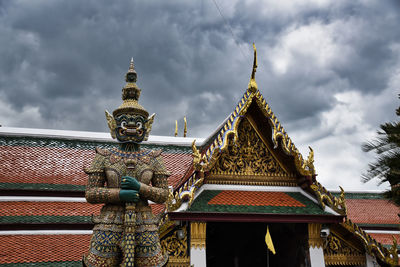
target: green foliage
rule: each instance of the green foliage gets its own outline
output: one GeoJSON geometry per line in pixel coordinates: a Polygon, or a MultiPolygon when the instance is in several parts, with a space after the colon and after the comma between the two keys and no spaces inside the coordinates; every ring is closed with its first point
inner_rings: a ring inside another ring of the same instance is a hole
{"type": "MultiPolygon", "coordinates": [[[[390,182],[391,188],[384,196],[392,200],[397,204],[400,205],[400,121],[397,122],[391,122],[380,125],[380,129],[378,132],[378,137],[374,140],[363,144],[362,149],[366,152],[375,152],[377,156],[376,160],[372,163],[370,163],[367,173],[363,174],[362,177],[363,182],[369,181],[372,179],[379,179],[381,183],[390,182]]],[[[396,115],[400,117],[400,107],[396,109],[396,115]]]]}

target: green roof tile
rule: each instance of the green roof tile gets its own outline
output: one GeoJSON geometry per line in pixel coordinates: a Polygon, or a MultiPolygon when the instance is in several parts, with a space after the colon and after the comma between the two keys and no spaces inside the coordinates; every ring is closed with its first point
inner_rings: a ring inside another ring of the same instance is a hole
{"type": "Polygon", "coordinates": [[[36,223],[92,223],[92,221],[91,216],[52,216],[44,215],[42,216],[0,216],[0,225],[3,224],[25,223],[27,224],[36,223]]]}
{"type": "Polygon", "coordinates": [[[63,262],[42,262],[22,263],[14,263],[0,264],[0,266],[5,267],[51,267],[82,267],[82,262],[80,261],[65,261],[63,262]]]}
{"type": "Polygon", "coordinates": [[[80,191],[84,192],[85,190],[85,186],[83,185],[62,184],[58,184],[32,183],[0,183],[0,190],[2,189],[15,190],[36,190],[57,191],[80,191]]]}
{"type": "Polygon", "coordinates": [[[205,190],[197,197],[191,206],[187,211],[198,212],[212,212],[235,213],[257,213],[290,214],[302,214],[306,215],[311,214],[329,214],[323,211],[319,205],[315,203],[305,196],[300,193],[296,192],[285,192],[286,194],[300,202],[306,206],[304,207],[276,206],[263,206],[241,205],[209,205],[208,202],[222,191],[220,190],[205,190]]]}
{"type": "MultiPolygon", "coordinates": [[[[345,199],[384,199],[384,194],[382,193],[346,193],[345,191],[345,199]]],[[[338,197],[340,196],[340,193],[332,193],[333,196],[338,197]]]]}
{"type": "MultiPolygon", "coordinates": [[[[65,139],[46,138],[34,137],[26,137],[4,136],[0,136],[0,146],[23,146],[34,147],[67,148],[89,150],[93,150],[97,147],[107,148],[109,149],[117,146],[118,144],[114,142],[96,141],[71,140],[65,139]]],[[[184,146],[164,145],[146,144],[142,144],[141,147],[145,149],[160,149],[166,153],[192,153],[191,146],[184,146]]]]}

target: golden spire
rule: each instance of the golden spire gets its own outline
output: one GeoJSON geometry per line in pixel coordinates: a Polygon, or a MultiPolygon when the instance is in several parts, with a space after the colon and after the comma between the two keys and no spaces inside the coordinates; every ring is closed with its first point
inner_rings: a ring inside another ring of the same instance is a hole
{"type": "Polygon", "coordinates": [[[186,115],[184,118],[184,137],[186,137],[187,133],[187,124],[186,115]]]}
{"type": "Polygon", "coordinates": [[[174,133],[175,137],[178,135],[178,124],[176,119],[175,124],[175,135],[174,133]]]}
{"type": "Polygon", "coordinates": [[[256,92],[258,88],[257,84],[255,80],[255,74],[257,66],[257,56],[255,44],[253,42],[254,55],[254,59],[252,72],[250,81],[248,85],[248,89],[252,92],[256,92]]]}

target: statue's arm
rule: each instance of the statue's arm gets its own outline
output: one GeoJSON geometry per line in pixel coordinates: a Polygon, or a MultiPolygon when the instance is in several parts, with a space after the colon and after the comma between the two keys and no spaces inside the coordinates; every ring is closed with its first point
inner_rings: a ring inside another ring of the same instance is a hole
{"type": "Polygon", "coordinates": [[[85,170],[89,177],[85,193],[85,197],[88,202],[93,204],[98,203],[116,203],[120,202],[119,197],[119,193],[120,189],[116,188],[109,188],[105,187],[106,179],[104,169],[104,163],[105,157],[99,153],[96,148],[96,155],[92,162],[91,166],[85,170]]]}
{"type": "Polygon", "coordinates": [[[166,170],[165,165],[162,159],[161,154],[152,160],[153,174],[152,182],[152,186],[141,183],[140,190],[139,189],[140,196],[156,203],[163,203],[167,200],[169,192],[168,187],[168,180],[167,180],[170,175],[170,173],[166,170]]]}

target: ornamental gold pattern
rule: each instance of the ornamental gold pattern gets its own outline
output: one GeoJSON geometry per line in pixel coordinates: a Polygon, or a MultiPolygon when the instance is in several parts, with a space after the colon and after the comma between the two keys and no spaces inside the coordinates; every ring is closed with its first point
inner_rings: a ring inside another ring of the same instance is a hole
{"type": "Polygon", "coordinates": [[[326,265],[349,265],[358,266],[362,265],[363,267],[366,263],[366,260],[364,252],[352,246],[343,239],[334,233],[332,231],[324,244],[324,257],[326,265]]]}
{"type": "Polygon", "coordinates": [[[194,199],[194,196],[197,190],[200,188],[204,181],[204,172],[193,173],[189,178],[178,190],[174,192],[172,189],[170,189],[168,198],[167,203],[167,209],[168,211],[172,211],[176,210],[181,206],[183,202],[188,202],[188,204],[189,208],[194,199]]]}
{"type": "Polygon", "coordinates": [[[393,235],[393,244],[390,249],[386,248],[380,243],[379,243],[373,238],[358,226],[350,220],[346,220],[342,225],[350,232],[357,236],[363,244],[366,249],[368,254],[373,255],[373,254],[382,261],[391,266],[398,266],[398,260],[399,260],[398,256],[397,241],[393,235]]]}
{"type": "Polygon", "coordinates": [[[347,214],[347,209],[345,201],[345,194],[343,188],[339,186],[341,193],[339,197],[335,197],[318,182],[316,181],[310,186],[314,193],[315,193],[322,208],[323,209],[325,208],[326,204],[335,211],[342,215],[346,216],[347,214]]]}
{"type": "Polygon", "coordinates": [[[184,258],[188,257],[188,253],[187,238],[186,227],[179,229],[172,232],[172,234],[161,241],[161,244],[163,251],[169,255],[169,257],[175,257],[184,258]],[[184,233],[184,237],[183,239],[179,239],[177,235],[178,230],[185,232],[184,233]]]}
{"type": "Polygon", "coordinates": [[[318,223],[309,223],[308,226],[308,232],[309,238],[308,243],[309,241],[309,246],[313,248],[321,248],[323,245],[323,240],[321,237],[321,231],[322,225],[318,223]]]}
{"type": "Polygon", "coordinates": [[[181,186],[174,192],[172,188],[169,189],[169,194],[167,202],[167,211],[175,211],[181,206],[183,202],[187,201],[189,206],[193,203],[195,192],[200,188],[204,181],[204,172],[208,167],[208,163],[206,159],[205,155],[201,155],[195,144],[195,139],[192,144],[193,167],[197,172],[193,173],[185,183],[181,186]]]}
{"type": "Polygon", "coordinates": [[[191,222],[190,229],[191,227],[191,231],[190,240],[191,248],[194,248],[205,249],[206,243],[206,223],[204,222],[191,222]]]}
{"type": "Polygon", "coordinates": [[[232,137],[229,139],[227,148],[221,154],[211,170],[210,171],[211,176],[215,174],[217,175],[221,175],[225,174],[238,176],[242,175],[261,176],[288,176],[289,174],[285,172],[279,163],[270,152],[252,127],[247,119],[243,119],[240,124],[238,130],[238,140],[235,144],[232,137]]]}

